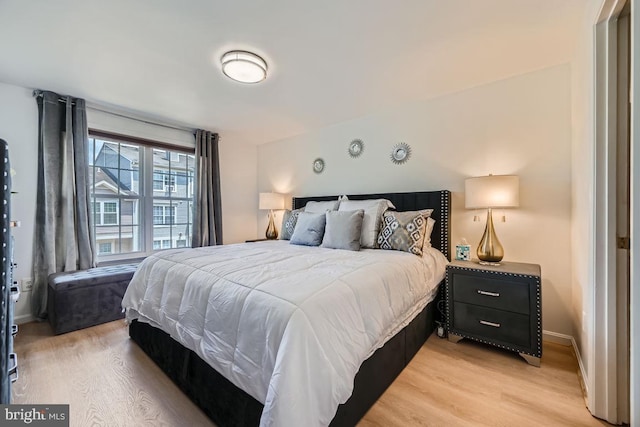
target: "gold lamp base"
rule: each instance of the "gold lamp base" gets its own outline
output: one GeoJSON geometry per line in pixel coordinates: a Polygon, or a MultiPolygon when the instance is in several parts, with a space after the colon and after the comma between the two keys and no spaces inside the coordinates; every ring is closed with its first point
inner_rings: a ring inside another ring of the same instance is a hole
{"type": "Polygon", "coordinates": [[[277,231],[275,227],[273,210],[270,210],[269,217],[269,222],[265,235],[267,239],[272,240],[277,239],[278,235],[277,231]]]}
{"type": "Polygon", "coordinates": [[[487,214],[487,220],[485,230],[477,249],[477,254],[480,264],[498,266],[500,263],[504,256],[504,250],[495,232],[492,217],[492,209],[489,207],[487,214]]]}
{"type": "Polygon", "coordinates": [[[478,263],[478,264],[482,265],[491,266],[499,266],[502,264],[499,262],[491,262],[479,260],[478,263]]]}

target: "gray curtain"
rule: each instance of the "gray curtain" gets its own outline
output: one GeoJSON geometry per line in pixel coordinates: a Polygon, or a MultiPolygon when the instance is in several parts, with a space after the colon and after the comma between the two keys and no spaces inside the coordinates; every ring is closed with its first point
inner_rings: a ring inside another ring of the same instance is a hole
{"type": "Polygon", "coordinates": [[[203,130],[196,130],[196,182],[194,208],[194,218],[192,242],[192,247],[210,246],[222,243],[222,222],[220,188],[220,180],[218,146],[218,134],[203,130]]]}
{"type": "Polygon", "coordinates": [[[55,272],[70,271],[95,267],[95,254],[93,238],[91,231],[90,194],[88,175],[88,132],[84,100],[70,97],[62,97],[55,93],[46,91],[35,92],[39,112],[38,171],[37,198],[34,239],[34,247],[32,309],[35,316],[45,318],[47,314],[47,281],[48,275],[55,272]]]}

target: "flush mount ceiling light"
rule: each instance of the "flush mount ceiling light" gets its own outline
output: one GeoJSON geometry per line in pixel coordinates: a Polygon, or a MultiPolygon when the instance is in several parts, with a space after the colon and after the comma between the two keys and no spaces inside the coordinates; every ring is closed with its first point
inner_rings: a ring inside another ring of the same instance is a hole
{"type": "Polygon", "coordinates": [[[265,79],[267,74],[267,63],[260,57],[250,52],[244,51],[229,51],[222,56],[221,60],[222,66],[222,70],[225,75],[233,80],[243,83],[257,83],[265,79]]]}

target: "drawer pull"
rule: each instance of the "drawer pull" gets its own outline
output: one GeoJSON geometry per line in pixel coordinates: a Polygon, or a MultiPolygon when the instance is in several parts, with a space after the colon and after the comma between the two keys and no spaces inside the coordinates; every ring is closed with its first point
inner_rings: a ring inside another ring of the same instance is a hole
{"type": "Polygon", "coordinates": [[[493,327],[498,328],[502,327],[501,326],[501,324],[487,321],[481,320],[480,319],[479,323],[484,325],[493,327]]]}
{"type": "Polygon", "coordinates": [[[481,295],[489,296],[494,297],[499,297],[500,295],[500,293],[494,292],[490,292],[481,290],[477,290],[477,293],[481,295]]]}

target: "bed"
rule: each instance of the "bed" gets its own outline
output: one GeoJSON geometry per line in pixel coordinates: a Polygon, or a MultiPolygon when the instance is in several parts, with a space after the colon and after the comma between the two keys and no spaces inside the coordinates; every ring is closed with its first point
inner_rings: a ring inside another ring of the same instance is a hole
{"type": "MultiPolygon", "coordinates": [[[[442,259],[450,259],[449,228],[450,193],[446,191],[425,192],[349,195],[350,200],[385,198],[391,201],[398,211],[432,208],[436,224],[431,236],[432,246],[442,253],[421,257],[396,251],[366,250],[355,252],[295,246],[282,241],[253,243],[161,252],[145,260],[135,274],[123,302],[130,325],[130,336],[217,425],[354,425],[397,376],[433,331],[436,314],[438,284],[443,276],[442,259]],[[424,267],[428,264],[439,265],[439,270],[424,267]]],[[[303,207],[309,201],[335,200],[337,196],[294,198],[293,208],[303,207]]]]}

